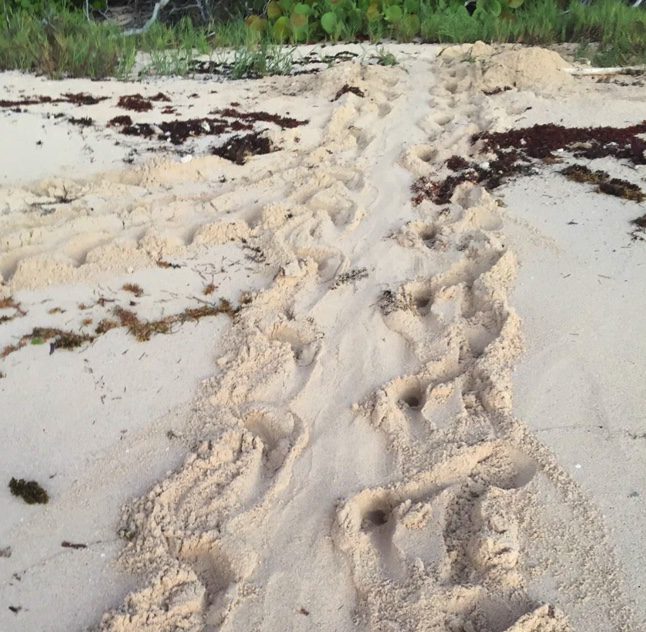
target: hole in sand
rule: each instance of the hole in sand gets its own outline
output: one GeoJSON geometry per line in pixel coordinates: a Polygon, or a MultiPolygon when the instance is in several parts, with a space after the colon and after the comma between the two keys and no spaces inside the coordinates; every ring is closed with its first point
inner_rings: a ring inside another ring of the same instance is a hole
{"type": "Polygon", "coordinates": [[[364,516],[364,521],[370,526],[381,526],[387,523],[389,517],[387,512],[382,509],[375,509],[367,512],[364,516]]]}
{"type": "Polygon", "coordinates": [[[272,416],[265,412],[261,411],[253,411],[244,418],[244,424],[248,430],[261,439],[268,452],[274,449],[277,445],[282,433],[276,426],[276,420],[272,419],[272,416]]]}
{"type": "Polygon", "coordinates": [[[388,104],[381,104],[379,105],[378,106],[378,112],[380,117],[384,117],[389,114],[392,110],[392,106],[388,104]]]}
{"type": "Polygon", "coordinates": [[[440,126],[444,126],[448,124],[453,120],[454,116],[448,113],[439,113],[434,118],[434,122],[440,126]]]}
{"type": "Polygon", "coordinates": [[[297,361],[301,359],[305,342],[300,333],[295,329],[286,325],[281,325],[275,329],[271,336],[272,339],[289,344],[295,359],[297,361]]]}
{"type": "Polygon", "coordinates": [[[401,393],[399,398],[399,402],[410,409],[419,410],[423,407],[424,400],[424,396],[420,387],[416,385],[412,385],[401,393]]]}
{"type": "Polygon", "coordinates": [[[430,163],[435,157],[437,153],[435,150],[428,146],[421,146],[414,149],[414,153],[417,157],[417,158],[426,163],[430,163]]]}
{"type": "Polygon", "coordinates": [[[429,313],[431,308],[432,300],[432,295],[430,289],[421,289],[413,295],[413,303],[417,312],[421,315],[425,315],[429,313]]]}
{"type": "Polygon", "coordinates": [[[537,464],[531,457],[517,449],[505,446],[500,452],[495,452],[487,459],[482,463],[485,468],[485,477],[489,480],[491,484],[503,489],[517,489],[525,486],[532,480],[536,473],[537,469],[537,464]]]}
{"type": "Polygon", "coordinates": [[[433,227],[425,227],[420,231],[419,236],[426,246],[431,249],[435,246],[437,239],[438,234],[437,230],[433,227]]]}
{"type": "Polygon", "coordinates": [[[235,581],[235,577],[230,563],[224,554],[219,549],[216,545],[211,546],[202,546],[195,550],[184,552],[180,557],[191,566],[206,590],[207,605],[211,605],[215,600],[217,594],[227,588],[231,583],[235,581]]]}

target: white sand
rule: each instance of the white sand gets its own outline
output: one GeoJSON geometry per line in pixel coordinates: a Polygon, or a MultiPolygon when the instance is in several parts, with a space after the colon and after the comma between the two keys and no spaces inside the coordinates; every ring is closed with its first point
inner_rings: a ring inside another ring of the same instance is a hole
{"type": "MultiPolygon", "coordinates": [[[[473,48],[394,46],[398,68],[344,62],[317,75],[234,82],[167,80],[131,85],[114,82],[50,82],[9,72],[0,76],[3,98],[84,91],[111,98],[93,106],[41,104],[16,113],[0,109],[0,249],[1,297],[12,296],[27,314],[0,324],[0,350],[39,326],[89,333],[119,305],[154,320],[223,299],[252,298],[232,321],[226,314],[181,324],[142,343],[118,327],[74,351],[29,344],[0,360],[0,481],[14,477],[40,481],[51,496],[48,505],[28,505],[0,491],[0,630],[150,630],[418,630],[462,632],[636,631],[643,629],[645,448],[643,415],[645,246],[629,237],[630,222],[645,207],[599,194],[548,172],[518,180],[491,193],[463,184],[447,206],[411,205],[410,185],[418,175],[445,174],[444,161],[454,154],[470,156],[472,133],[549,122],[577,125],[625,125],[646,120],[645,90],[570,77],[557,54],[533,49],[494,50],[480,43],[473,48]],[[119,94],[171,95],[180,117],[201,116],[236,101],[240,110],[263,110],[310,121],[288,131],[263,123],[281,151],[251,158],[243,167],[204,153],[212,139],[201,139],[151,163],[145,141],[104,128],[110,118],[128,112],[136,122],[160,121],[159,109],[137,115],[114,107],[119,94]],[[81,129],[46,113],[93,117],[95,126],[81,129]],[[351,93],[332,101],[344,83],[361,88],[364,98],[351,93]],[[134,282],[144,290],[139,298],[121,287],[134,282]],[[61,548],[62,541],[86,544],[87,548],[61,548]]],[[[591,165],[645,186],[646,172],[604,159],[591,165]]]]}

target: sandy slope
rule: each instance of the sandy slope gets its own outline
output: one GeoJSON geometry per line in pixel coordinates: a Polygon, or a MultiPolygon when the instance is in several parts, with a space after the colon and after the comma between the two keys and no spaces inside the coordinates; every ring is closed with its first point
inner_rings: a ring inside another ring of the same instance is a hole
{"type": "MultiPolygon", "coordinates": [[[[497,54],[479,45],[452,49],[396,47],[402,64],[394,69],[348,62],[315,75],[219,85],[213,94],[198,83],[166,81],[147,86],[98,85],[104,95],[158,89],[177,97],[182,114],[236,103],[310,121],[290,131],[266,125],[281,150],[237,166],[215,157],[164,160],[83,179],[61,178],[57,161],[46,181],[21,185],[19,171],[0,193],[4,292],[19,301],[28,314],[1,325],[0,347],[39,325],[90,328],[121,304],[149,320],[221,298],[245,304],[232,320],[223,314],[138,343],[118,327],[76,352],[27,346],[3,360],[0,388],[5,479],[18,475],[45,482],[53,498],[48,506],[26,507],[4,491],[0,547],[11,546],[11,557],[0,559],[3,576],[0,628],[23,630],[101,629],[114,631],[227,630],[430,630],[512,632],[639,629],[644,607],[637,606],[644,567],[633,560],[645,543],[634,531],[644,513],[640,492],[644,481],[640,380],[622,377],[629,360],[637,377],[644,362],[636,324],[644,299],[634,297],[646,255],[626,234],[638,206],[589,193],[549,176],[521,180],[492,195],[472,184],[462,185],[448,206],[411,205],[410,185],[415,177],[441,172],[448,156],[473,153],[468,139],[474,132],[549,121],[625,124],[646,119],[643,90],[573,80],[556,54],[526,48],[497,54]],[[572,396],[587,391],[605,402],[603,447],[568,427],[585,427],[597,400],[572,396]],[[595,284],[590,243],[611,277],[623,275],[626,293],[595,284]],[[145,294],[135,298],[121,288],[126,281],[140,284],[145,294]],[[549,213],[540,198],[549,190],[558,197],[549,213]],[[87,549],[60,549],[61,540],[88,543],[87,549]],[[366,94],[334,96],[345,83],[366,94]],[[621,302],[616,313],[598,314],[610,300],[621,302]],[[564,223],[576,217],[584,227],[577,235],[564,223]],[[484,93],[514,83],[518,89],[489,96],[484,93]],[[512,303],[517,302],[530,325],[525,329],[512,303]],[[564,266],[579,282],[562,283],[564,266]],[[567,337],[581,333],[574,350],[567,337]],[[623,354],[619,340],[636,348],[623,354]],[[159,259],[181,267],[158,267],[159,259]],[[591,105],[604,98],[604,112],[591,105]],[[521,357],[525,337],[531,352],[521,357]]],[[[88,144],[113,142],[113,133],[98,127],[85,132],[88,144]]],[[[37,93],[60,88],[11,75],[37,93]]],[[[114,114],[105,101],[92,111],[103,124],[114,114]]],[[[627,174],[615,164],[607,166],[640,183],[644,171],[627,174]]],[[[130,139],[117,158],[146,143],[130,139]]]]}

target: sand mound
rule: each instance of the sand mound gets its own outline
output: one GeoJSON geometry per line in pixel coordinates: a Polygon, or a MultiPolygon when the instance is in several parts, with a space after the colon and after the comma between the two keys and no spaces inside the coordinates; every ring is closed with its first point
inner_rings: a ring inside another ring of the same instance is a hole
{"type": "Polygon", "coordinates": [[[565,70],[571,66],[555,52],[536,47],[495,47],[479,42],[472,45],[463,45],[443,51],[442,57],[455,68],[457,62],[464,68],[464,62],[468,62],[467,66],[471,66],[470,76],[476,87],[486,92],[492,92],[512,88],[545,92],[552,92],[572,84],[574,78],[565,70]]]}

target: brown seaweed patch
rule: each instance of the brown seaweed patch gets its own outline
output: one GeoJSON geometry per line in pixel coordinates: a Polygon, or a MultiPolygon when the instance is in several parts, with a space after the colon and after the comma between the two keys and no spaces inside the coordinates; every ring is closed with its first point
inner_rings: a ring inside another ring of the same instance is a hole
{"type": "MultiPolygon", "coordinates": [[[[451,156],[445,165],[454,173],[441,180],[432,180],[427,177],[420,178],[412,186],[412,202],[417,205],[427,198],[436,204],[448,204],[457,187],[464,182],[478,183],[491,190],[506,182],[513,176],[533,174],[540,164],[554,164],[562,161],[561,156],[565,151],[571,156],[591,159],[609,156],[636,164],[646,164],[646,142],[638,136],[646,132],[646,121],[622,128],[605,126],[601,127],[572,128],[551,124],[545,124],[502,132],[483,132],[472,137],[472,143],[481,142],[483,150],[494,154],[493,159],[482,163],[470,162],[461,156],[451,156]]],[[[611,178],[603,172],[594,172],[579,165],[573,165],[560,172],[573,181],[597,184],[597,191],[640,203],[644,198],[644,194],[638,186],[623,180],[611,178]]]]}
{"type": "Polygon", "coordinates": [[[119,126],[132,126],[133,122],[131,117],[127,115],[121,115],[113,118],[109,120],[107,125],[108,127],[119,126]]]}
{"type": "Polygon", "coordinates": [[[470,165],[468,161],[464,158],[460,156],[453,155],[446,161],[446,165],[450,170],[455,172],[460,171],[467,169],[470,165]]]}
{"type": "Polygon", "coordinates": [[[33,344],[41,344],[46,341],[51,341],[51,351],[58,349],[64,349],[69,350],[77,348],[88,342],[92,341],[93,337],[86,334],[80,334],[55,328],[41,327],[34,327],[30,335],[28,333],[26,342],[30,342],[33,344]]]}
{"type": "Polygon", "coordinates": [[[211,153],[239,165],[244,165],[249,156],[267,154],[274,151],[274,147],[270,139],[257,132],[253,132],[245,135],[236,135],[231,138],[222,146],[212,148],[211,153]]]}
{"type": "MultiPolygon", "coordinates": [[[[48,327],[34,327],[30,333],[22,336],[18,343],[6,346],[0,353],[0,358],[4,358],[29,344],[40,345],[50,340],[50,354],[59,349],[71,350],[94,341],[100,336],[115,328],[124,327],[139,341],[148,341],[154,335],[171,333],[173,326],[189,322],[195,322],[209,316],[226,315],[232,318],[236,315],[239,308],[234,308],[228,300],[221,298],[218,304],[204,304],[198,307],[190,307],[179,313],[170,315],[160,319],[150,321],[142,320],[132,311],[119,306],[115,307],[113,311],[114,319],[102,319],[97,325],[94,331],[94,335],[77,333],[48,327]]],[[[85,325],[91,324],[86,320],[85,325]]]]}
{"type": "Polygon", "coordinates": [[[49,496],[43,487],[37,481],[27,481],[24,479],[17,479],[12,477],[9,483],[9,488],[12,495],[23,499],[28,504],[46,504],[49,500],[49,496]]]}
{"type": "Polygon", "coordinates": [[[36,105],[46,103],[60,103],[65,102],[72,103],[79,106],[88,105],[93,105],[107,99],[109,97],[97,97],[84,93],[65,93],[56,98],[41,95],[25,98],[21,100],[0,100],[0,107],[5,108],[14,108],[18,106],[36,105]]]}
{"type": "Polygon", "coordinates": [[[489,190],[495,189],[516,175],[528,175],[534,173],[534,167],[522,153],[515,150],[509,151],[501,151],[494,160],[481,164],[470,162],[463,158],[456,156],[450,157],[446,164],[457,174],[448,176],[442,180],[433,180],[428,177],[422,177],[415,181],[412,186],[413,197],[412,201],[414,205],[418,205],[425,199],[429,199],[434,203],[440,205],[449,203],[457,187],[462,183],[469,182],[483,185],[489,190]]]}
{"type": "Polygon", "coordinates": [[[117,106],[122,108],[140,112],[149,111],[153,109],[153,105],[150,99],[143,97],[140,93],[129,95],[120,96],[117,102],[117,106]]]}
{"type": "Polygon", "coordinates": [[[0,300],[0,310],[13,310],[13,313],[7,314],[0,314],[0,324],[8,322],[16,318],[25,316],[27,312],[22,308],[20,303],[15,301],[12,296],[0,300]]]}
{"type": "Polygon", "coordinates": [[[599,191],[606,194],[637,202],[643,202],[646,196],[638,186],[622,179],[613,178],[599,184],[599,191]]]}
{"type": "Polygon", "coordinates": [[[597,192],[603,193],[624,199],[637,202],[643,202],[646,198],[646,194],[636,185],[625,180],[610,177],[606,172],[599,170],[593,171],[582,165],[570,165],[559,172],[569,179],[581,183],[597,184],[597,192]]]}
{"type": "Polygon", "coordinates": [[[646,240],[646,214],[641,216],[634,219],[630,222],[635,228],[631,231],[631,235],[633,239],[642,241],[646,240]]]}
{"type": "Polygon", "coordinates": [[[96,97],[92,95],[85,93],[65,93],[62,95],[64,99],[69,102],[80,106],[83,105],[94,105],[100,102],[108,99],[108,97],[96,97]]]}
{"type": "Polygon", "coordinates": [[[561,170],[560,173],[571,180],[580,183],[590,183],[597,184],[608,178],[608,173],[601,171],[592,171],[586,166],[574,164],[576,165],[571,165],[561,170]]]}
{"type": "Polygon", "coordinates": [[[511,86],[507,86],[501,87],[499,86],[490,90],[483,90],[483,94],[490,96],[502,93],[503,92],[508,91],[512,89],[511,86]]]}
{"type": "Polygon", "coordinates": [[[133,312],[117,306],[113,312],[122,327],[126,327],[129,333],[140,341],[148,341],[153,335],[170,333],[174,325],[190,322],[196,322],[205,317],[223,314],[233,318],[237,312],[226,299],[221,299],[218,305],[205,304],[196,308],[187,308],[183,312],[171,315],[161,319],[149,321],[142,320],[133,312]]]}
{"type": "MultiPolygon", "coordinates": [[[[207,117],[181,120],[165,121],[156,124],[146,123],[133,123],[132,119],[128,116],[115,117],[108,122],[109,127],[120,126],[122,134],[150,138],[154,137],[161,141],[169,141],[175,145],[180,145],[188,139],[208,135],[217,136],[233,132],[253,131],[255,123],[260,122],[272,123],[283,129],[290,129],[307,124],[309,120],[302,120],[261,111],[242,112],[234,108],[225,108],[211,112],[218,117],[207,117]]],[[[236,143],[241,142],[239,138],[236,143]]]]}
{"type": "Polygon", "coordinates": [[[119,322],[111,319],[102,319],[97,325],[94,332],[98,335],[104,334],[111,330],[120,327],[119,322]]]}
{"type": "Polygon", "coordinates": [[[171,100],[168,96],[161,92],[158,92],[158,93],[150,97],[149,98],[150,101],[163,102],[171,102],[171,100]]]}
{"type": "Polygon", "coordinates": [[[41,345],[50,340],[50,354],[59,349],[63,349],[70,350],[81,346],[86,343],[94,340],[94,337],[86,334],[78,334],[74,332],[48,327],[34,327],[30,333],[23,335],[17,343],[12,345],[7,345],[0,353],[0,358],[5,358],[12,353],[24,347],[29,344],[36,345],[41,345]]]}
{"type": "Polygon", "coordinates": [[[122,290],[131,293],[136,297],[141,297],[144,292],[142,288],[137,284],[131,283],[126,283],[122,286],[122,290]]]}
{"type": "Polygon", "coordinates": [[[88,127],[93,125],[93,119],[89,117],[81,117],[77,118],[73,117],[69,117],[68,120],[70,123],[84,127],[88,127]]]}
{"type": "Polygon", "coordinates": [[[164,141],[168,140],[175,145],[183,144],[187,139],[207,135],[220,135],[232,131],[252,130],[253,126],[239,121],[231,123],[223,119],[206,118],[169,121],[165,121],[155,125],[144,123],[129,124],[122,127],[121,132],[126,135],[141,136],[148,138],[156,136],[158,140],[164,141]]]}
{"type": "Polygon", "coordinates": [[[232,107],[216,110],[211,113],[227,118],[231,118],[251,122],[270,122],[276,124],[282,129],[293,128],[307,124],[310,120],[301,120],[291,117],[287,117],[276,114],[260,111],[242,112],[232,107]]]}
{"type": "Polygon", "coordinates": [[[361,89],[355,86],[351,86],[348,84],[344,84],[344,86],[338,90],[335,96],[331,101],[333,102],[338,100],[342,96],[347,93],[352,93],[359,97],[364,98],[365,94],[361,89]]]}
{"type": "Polygon", "coordinates": [[[541,124],[526,128],[515,129],[504,132],[485,132],[474,135],[471,142],[482,141],[485,149],[497,153],[501,150],[511,148],[522,150],[529,157],[541,159],[552,155],[553,151],[562,150],[571,151],[575,157],[584,157],[589,159],[609,156],[628,160],[635,164],[646,164],[646,142],[637,136],[646,133],[646,120],[641,123],[621,128],[608,126],[592,127],[567,127],[551,124],[541,124]]]}

